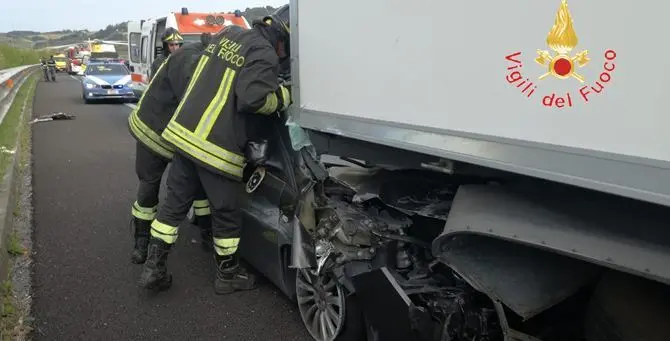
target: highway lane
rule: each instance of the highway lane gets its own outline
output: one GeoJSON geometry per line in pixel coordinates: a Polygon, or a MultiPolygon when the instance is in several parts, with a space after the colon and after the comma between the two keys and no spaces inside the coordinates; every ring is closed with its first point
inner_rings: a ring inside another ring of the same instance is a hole
{"type": "Polygon", "coordinates": [[[267,281],[254,291],[224,296],[214,296],[212,285],[214,273],[212,257],[191,241],[199,234],[192,228],[184,228],[169,261],[169,266],[174,275],[174,284],[170,291],[152,296],[136,287],[140,266],[131,264],[129,259],[132,241],[129,225],[130,204],[134,198],[137,182],[134,172],[134,142],[127,130],[126,122],[130,107],[119,104],[83,104],[79,81],[60,73],[57,84],[41,82],[38,86],[34,106],[34,117],[58,111],[77,115],[76,120],[37,123],[33,127],[33,189],[35,233],[34,296],[33,314],[36,320],[35,340],[277,340],[310,341],[294,305],[267,281]]]}

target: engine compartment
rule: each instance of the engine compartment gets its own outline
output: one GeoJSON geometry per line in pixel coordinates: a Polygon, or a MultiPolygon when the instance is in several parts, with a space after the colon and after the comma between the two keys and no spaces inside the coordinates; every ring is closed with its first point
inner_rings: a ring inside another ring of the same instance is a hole
{"type": "Polygon", "coordinates": [[[335,276],[349,292],[366,291],[363,301],[366,310],[381,310],[367,315],[380,340],[408,340],[442,341],[451,340],[491,341],[503,340],[495,308],[490,300],[483,294],[475,290],[455,273],[431,255],[431,242],[442,230],[450,202],[455,192],[454,184],[417,182],[413,188],[415,193],[426,193],[420,198],[412,194],[404,196],[394,195],[400,192],[397,185],[392,195],[386,190],[385,196],[365,190],[333,176],[315,187],[315,227],[308,231],[315,241],[318,274],[335,276]],[[393,299],[382,288],[381,281],[388,281],[388,288],[400,304],[393,317],[383,310],[385,302],[393,299]],[[400,333],[398,326],[407,323],[400,333]],[[393,203],[384,202],[394,196],[393,203]]]}

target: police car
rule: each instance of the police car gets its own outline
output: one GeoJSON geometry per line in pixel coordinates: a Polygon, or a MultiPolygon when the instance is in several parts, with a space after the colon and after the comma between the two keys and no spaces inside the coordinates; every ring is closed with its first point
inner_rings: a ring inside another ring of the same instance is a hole
{"type": "Polygon", "coordinates": [[[124,64],[116,61],[96,61],[90,60],[83,75],[82,84],[82,97],[85,102],[90,103],[99,100],[117,99],[127,101],[137,101],[138,99],[132,90],[132,85],[130,72],[124,64]]]}

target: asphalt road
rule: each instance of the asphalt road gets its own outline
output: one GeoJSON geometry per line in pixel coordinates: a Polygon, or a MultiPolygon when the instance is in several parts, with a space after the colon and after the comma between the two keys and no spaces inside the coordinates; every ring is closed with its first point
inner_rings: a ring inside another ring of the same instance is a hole
{"type": "Polygon", "coordinates": [[[34,337],[38,340],[283,340],[297,341],[309,340],[294,304],[266,281],[253,291],[224,296],[215,296],[212,286],[214,272],[212,256],[193,243],[199,233],[193,228],[183,228],[168,265],[174,276],[173,287],[167,292],[150,295],[136,286],[141,266],[129,263],[132,239],[129,223],[130,205],[134,198],[137,182],[134,170],[134,142],[127,130],[127,117],[131,108],[122,104],[83,104],[79,81],[59,73],[57,83],[41,82],[38,86],[34,106],[34,115],[38,116],[58,111],[77,115],[76,120],[36,123],[33,128],[34,243],[35,247],[33,315],[36,319],[34,337]]]}

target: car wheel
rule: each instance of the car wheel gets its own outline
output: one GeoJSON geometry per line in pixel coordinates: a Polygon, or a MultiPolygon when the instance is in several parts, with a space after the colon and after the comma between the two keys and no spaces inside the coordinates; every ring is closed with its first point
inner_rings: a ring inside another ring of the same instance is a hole
{"type": "Polygon", "coordinates": [[[353,295],[348,295],[342,285],[338,283],[336,279],[329,275],[317,276],[309,269],[302,269],[296,272],[296,298],[303,323],[314,340],[321,341],[352,341],[365,339],[365,325],[362,313],[353,295]]]}

